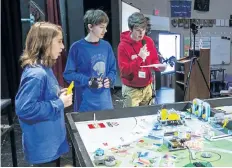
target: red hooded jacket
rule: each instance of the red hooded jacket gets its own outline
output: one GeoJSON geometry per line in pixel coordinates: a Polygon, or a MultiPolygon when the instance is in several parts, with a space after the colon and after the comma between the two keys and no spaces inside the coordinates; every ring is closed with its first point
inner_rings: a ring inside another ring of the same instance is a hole
{"type": "MultiPolygon", "coordinates": [[[[149,68],[141,68],[140,66],[144,65],[155,64],[159,64],[159,61],[156,48],[154,43],[152,39],[148,36],[144,36],[143,40],[145,40],[147,45],[147,49],[150,53],[150,54],[146,59],[144,63],[143,60],[140,56],[138,56],[140,50],[143,46],[142,44],[142,40],[140,41],[134,41],[130,36],[130,31],[126,31],[126,32],[121,33],[120,42],[118,48],[118,63],[120,72],[120,76],[123,84],[132,87],[143,87],[147,86],[152,82],[152,78],[151,69],[149,68]],[[146,76],[145,78],[139,78],[138,74],[139,70],[145,72],[146,76]]],[[[154,70],[159,71],[156,67],[154,70]]]]}

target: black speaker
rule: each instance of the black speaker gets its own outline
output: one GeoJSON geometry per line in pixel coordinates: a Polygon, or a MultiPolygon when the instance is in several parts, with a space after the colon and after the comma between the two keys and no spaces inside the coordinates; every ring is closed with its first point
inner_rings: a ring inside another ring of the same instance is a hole
{"type": "Polygon", "coordinates": [[[229,22],[229,27],[232,27],[232,19],[230,19],[229,22]]]}
{"type": "Polygon", "coordinates": [[[194,6],[194,10],[201,11],[206,11],[204,12],[209,11],[210,0],[195,0],[194,6]]]}

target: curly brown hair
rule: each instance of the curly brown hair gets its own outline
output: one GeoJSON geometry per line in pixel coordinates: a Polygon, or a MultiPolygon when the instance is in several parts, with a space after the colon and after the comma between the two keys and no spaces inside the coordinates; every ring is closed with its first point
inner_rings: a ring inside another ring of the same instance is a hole
{"type": "Polygon", "coordinates": [[[51,54],[51,50],[52,40],[61,33],[62,35],[62,28],[58,25],[53,24],[48,22],[36,22],[31,28],[28,33],[26,39],[25,48],[22,55],[20,59],[21,63],[21,67],[23,68],[28,65],[34,66],[38,64],[41,64],[48,67],[52,67],[55,64],[56,60],[52,59],[53,58],[49,55],[51,54]]]}

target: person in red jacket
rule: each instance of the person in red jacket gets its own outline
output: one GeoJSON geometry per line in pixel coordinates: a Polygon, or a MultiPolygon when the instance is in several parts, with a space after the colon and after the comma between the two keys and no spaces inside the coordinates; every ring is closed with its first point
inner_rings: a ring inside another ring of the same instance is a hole
{"type": "Polygon", "coordinates": [[[146,30],[147,26],[147,20],[142,13],[137,12],[128,17],[128,26],[131,31],[121,32],[120,42],[118,46],[118,62],[122,84],[122,95],[124,100],[123,107],[129,107],[145,105],[149,105],[151,101],[152,97],[152,78],[151,69],[158,71],[164,71],[166,67],[165,65],[161,66],[158,57],[156,48],[154,43],[152,39],[145,35],[146,30]],[[140,67],[143,66],[149,65],[152,64],[159,64],[151,68],[145,67],[140,67]]]}

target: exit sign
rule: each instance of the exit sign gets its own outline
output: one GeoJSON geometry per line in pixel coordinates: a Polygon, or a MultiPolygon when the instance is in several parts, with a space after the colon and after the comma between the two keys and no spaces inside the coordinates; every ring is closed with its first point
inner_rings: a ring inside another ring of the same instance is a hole
{"type": "Polygon", "coordinates": [[[156,10],[153,10],[153,15],[158,16],[160,12],[158,9],[154,9],[156,10]]]}

